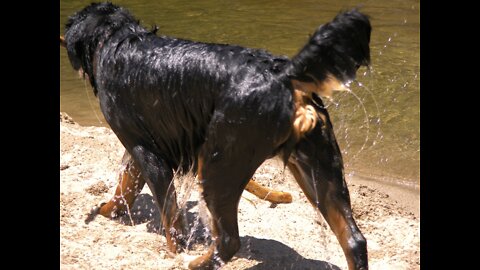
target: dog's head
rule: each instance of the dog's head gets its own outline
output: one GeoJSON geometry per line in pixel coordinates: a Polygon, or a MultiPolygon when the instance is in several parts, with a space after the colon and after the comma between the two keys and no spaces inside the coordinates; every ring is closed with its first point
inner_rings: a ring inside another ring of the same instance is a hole
{"type": "MultiPolygon", "coordinates": [[[[340,13],[330,22],[320,26],[297,56],[292,59],[292,69],[289,74],[292,79],[304,82],[314,82],[324,84],[319,88],[327,88],[327,84],[331,84],[329,87],[335,90],[343,85],[355,79],[356,72],[360,66],[368,66],[370,63],[370,53],[369,46],[371,30],[371,26],[367,16],[354,9],[351,11],[340,13]]],[[[326,95],[321,90],[319,94],[326,95]]]]}
{"type": "Polygon", "coordinates": [[[88,74],[91,84],[95,87],[93,72],[93,58],[94,54],[101,44],[116,31],[120,28],[130,23],[136,23],[136,21],[128,11],[111,3],[93,3],[71,16],[66,23],[64,40],[59,42],[68,49],[67,50],[69,59],[74,69],[77,70],[82,69],[84,74],[88,74]]]}

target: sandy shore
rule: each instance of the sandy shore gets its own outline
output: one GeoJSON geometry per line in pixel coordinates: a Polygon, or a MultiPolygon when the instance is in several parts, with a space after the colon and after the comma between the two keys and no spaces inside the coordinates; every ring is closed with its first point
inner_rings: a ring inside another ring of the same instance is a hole
{"type": "MultiPolygon", "coordinates": [[[[153,203],[150,191],[146,186],[136,202],[130,215],[112,221],[100,216],[87,225],[83,222],[91,208],[99,203],[109,200],[115,189],[120,161],[124,150],[117,138],[108,128],[79,126],[66,117],[61,116],[60,131],[60,225],[61,269],[185,269],[190,259],[206,251],[205,227],[201,222],[205,208],[199,200],[198,191],[187,192],[192,177],[179,178],[180,201],[184,206],[191,230],[190,250],[170,258],[165,247],[165,239],[159,230],[159,214],[153,203]]],[[[242,247],[236,256],[222,269],[347,269],[345,258],[335,237],[321,217],[308,202],[290,174],[275,160],[269,160],[258,169],[255,178],[258,182],[278,190],[289,191],[293,196],[293,203],[273,206],[245,192],[239,206],[239,224],[242,247]]],[[[370,269],[420,269],[419,219],[418,194],[367,180],[347,177],[355,217],[368,242],[370,269]]]]}

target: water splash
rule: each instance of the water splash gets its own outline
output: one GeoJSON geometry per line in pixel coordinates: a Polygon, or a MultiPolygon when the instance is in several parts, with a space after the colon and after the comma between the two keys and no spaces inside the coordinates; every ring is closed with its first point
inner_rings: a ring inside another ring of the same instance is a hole
{"type": "MultiPolygon", "coordinates": [[[[316,208],[318,208],[319,204],[318,191],[317,187],[317,183],[315,175],[313,168],[312,167],[310,172],[313,184],[313,186],[315,193],[315,198],[316,208]]],[[[321,167],[317,164],[316,168],[317,168],[321,167]]],[[[318,164],[318,161],[317,162],[318,164]]]]}
{"type": "MultiPolygon", "coordinates": [[[[388,49],[387,48],[389,43],[393,40],[392,36],[390,36],[385,43],[381,49],[379,50],[378,55],[382,55],[384,54],[384,50],[388,49]]],[[[393,35],[393,37],[396,37],[397,35],[396,31],[393,35]]]]}
{"type": "MultiPolygon", "coordinates": [[[[380,111],[378,103],[376,98],[375,97],[375,96],[369,88],[360,82],[356,82],[359,87],[360,87],[368,93],[372,99],[375,106],[376,114],[374,117],[376,119],[375,123],[377,126],[377,133],[374,140],[372,142],[372,146],[375,146],[377,142],[377,140],[381,139],[382,134],[381,129],[381,122],[380,111]]],[[[366,74],[363,75],[366,76],[366,74]]]]}
{"type": "Polygon", "coordinates": [[[364,104],[358,95],[357,95],[350,89],[346,91],[346,92],[352,95],[357,100],[363,111],[365,119],[364,121],[366,129],[366,133],[364,141],[362,145],[358,151],[352,156],[352,160],[355,160],[360,153],[364,150],[369,140],[370,127],[369,122],[368,112],[364,104]]]}
{"type": "MultiPolygon", "coordinates": [[[[128,216],[132,227],[133,226],[135,225],[135,224],[133,220],[131,212],[126,199],[123,194],[124,194],[124,192],[122,186],[123,185],[119,185],[120,189],[121,193],[120,191],[122,201],[125,206],[127,213],[128,216]]],[[[127,191],[128,193],[128,190],[127,191]]]]}
{"type": "Polygon", "coordinates": [[[182,215],[186,223],[184,234],[185,244],[185,248],[184,252],[188,253],[188,251],[194,249],[194,244],[199,244],[203,247],[202,250],[210,246],[211,242],[210,215],[206,204],[201,195],[201,192],[198,184],[198,180],[194,175],[192,167],[188,174],[183,174],[180,172],[175,172],[174,179],[170,184],[169,189],[174,188],[176,189],[177,203],[178,206],[177,211],[174,215],[174,220],[178,219],[179,216],[182,215]],[[197,201],[196,210],[194,206],[189,209],[188,202],[197,201]]]}
{"type": "MultiPolygon", "coordinates": [[[[127,164],[122,163],[119,167],[118,172],[118,177],[120,180],[118,186],[120,189],[120,196],[115,195],[114,201],[116,201],[116,199],[120,199],[120,204],[121,204],[125,205],[126,213],[129,219],[131,226],[134,226],[135,224],[134,220],[133,220],[131,211],[127,201],[124,195],[125,194],[127,194],[124,192],[132,192],[132,190],[128,190],[124,191],[122,181],[124,181],[123,177],[123,173],[124,173],[127,167],[127,164]]],[[[131,174],[130,170],[129,169],[127,173],[131,174]]],[[[136,184],[138,184],[138,181],[136,181],[136,184]]],[[[138,179],[138,177],[134,179],[138,179]]]]}
{"type": "MultiPolygon", "coordinates": [[[[175,216],[176,220],[182,213],[186,219],[187,203],[191,195],[195,185],[196,179],[191,172],[183,175],[176,171],[174,178],[178,180],[176,181],[178,185],[174,185],[178,189],[176,193],[177,198],[178,210],[175,216]]],[[[175,181],[171,181],[168,192],[173,187],[175,181]]]]}
{"type": "Polygon", "coordinates": [[[188,237],[186,241],[186,245],[187,249],[192,246],[192,244],[198,240],[197,235],[199,231],[200,233],[200,237],[198,238],[208,239],[209,233],[210,233],[208,227],[209,226],[204,226],[204,224],[202,216],[202,210],[205,211],[206,209],[206,205],[201,205],[205,203],[204,202],[203,200],[199,200],[199,202],[197,215],[193,221],[193,225],[189,228],[190,230],[188,234],[188,237]]]}
{"type": "MultiPolygon", "coordinates": [[[[344,111],[341,107],[343,105],[351,109],[353,112],[346,114],[342,113],[338,120],[336,127],[336,133],[343,135],[343,139],[346,147],[342,147],[342,153],[349,156],[349,163],[354,161],[359,157],[362,152],[375,146],[383,139],[382,130],[382,123],[379,104],[373,92],[364,84],[357,79],[348,83],[346,88],[336,98],[330,97],[327,101],[326,105],[327,110],[332,104],[336,110],[344,111]],[[352,128],[352,122],[344,116],[356,117],[358,108],[362,111],[363,117],[363,121],[358,121],[359,128],[352,128]],[[355,101],[355,105],[350,106],[341,99],[350,95],[355,101]],[[355,153],[353,148],[356,141],[361,142],[361,145],[355,153]],[[373,103],[373,109],[368,109],[367,104],[373,103]],[[365,130],[357,135],[354,130],[365,130]],[[372,138],[372,132],[376,132],[373,139],[372,138]],[[372,125],[377,127],[375,131],[372,125]],[[363,92],[362,96],[358,95],[363,92]],[[359,140],[362,135],[363,139],[359,140]]],[[[375,72],[373,67],[369,66],[361,75],[363,79],[373,80],[371,75],[375,72]]],[[[391,36],[388,41],[389,42],[392,40],[391,36]]]]}

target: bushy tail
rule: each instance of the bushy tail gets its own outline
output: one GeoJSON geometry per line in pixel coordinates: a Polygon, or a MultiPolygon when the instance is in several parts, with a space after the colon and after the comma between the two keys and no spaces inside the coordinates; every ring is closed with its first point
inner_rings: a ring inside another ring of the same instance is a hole
{"type": "Polygon", "coordinates": [[[310,81],[314,80],[322,81],[330,75],[332,75],[343,84],[355,79],[356,72],[360,66],[368,66],[370,63],[370,51],[369,46],[371,30],[371,26],[368,16],[355,9],[350,11],[340,13],[330,22],[320,26],[309,40],[308,42],[292,60],[287,70],[288,76],[294,79],[302,81],[310,81]]]}

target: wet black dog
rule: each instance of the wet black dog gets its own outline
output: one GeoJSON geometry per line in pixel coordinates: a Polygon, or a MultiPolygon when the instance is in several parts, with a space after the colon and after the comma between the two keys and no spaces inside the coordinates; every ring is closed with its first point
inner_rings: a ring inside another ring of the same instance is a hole
{"type": "Polygon", "coordinates": [[[301,51],[292,59],[274,56],[265,51],[237,46],[202,43],[156,35],[155,31],[148,31],[125,9],[109,3],[91,4],[69,18],[62,44],[67,47],[69,58],[74,69],[82,69],[99,99],[102,111],[107,121],[126,149],[151,190],[161,211],[169,249],[175,252],[180,244],[182,226],[174,217],[177,209],[174,189],[169,188],[175,171],[179,172],[196,171],[203,189],[203,196],[212,217],[214,242],[208,253],[194,260],[188,265],[192,269],[213,269],[230,259],[241,248],[237,220],[237,206],[243,190],[258,167],[268,158],[280,156],[291,171],[311,203],[319,209],[336,235],[344,251],[350,269],[368,269],[367,245],[352,216],[349,194],[344,178],[342,157],[334,135],[330,118],[318,95],[325,95],[355,78],[356,71],[360,66],[369,64],[369,44],[371,28],[368,18],[356,10],[340,13],[330,22],[319,27],[301,51]]]}

